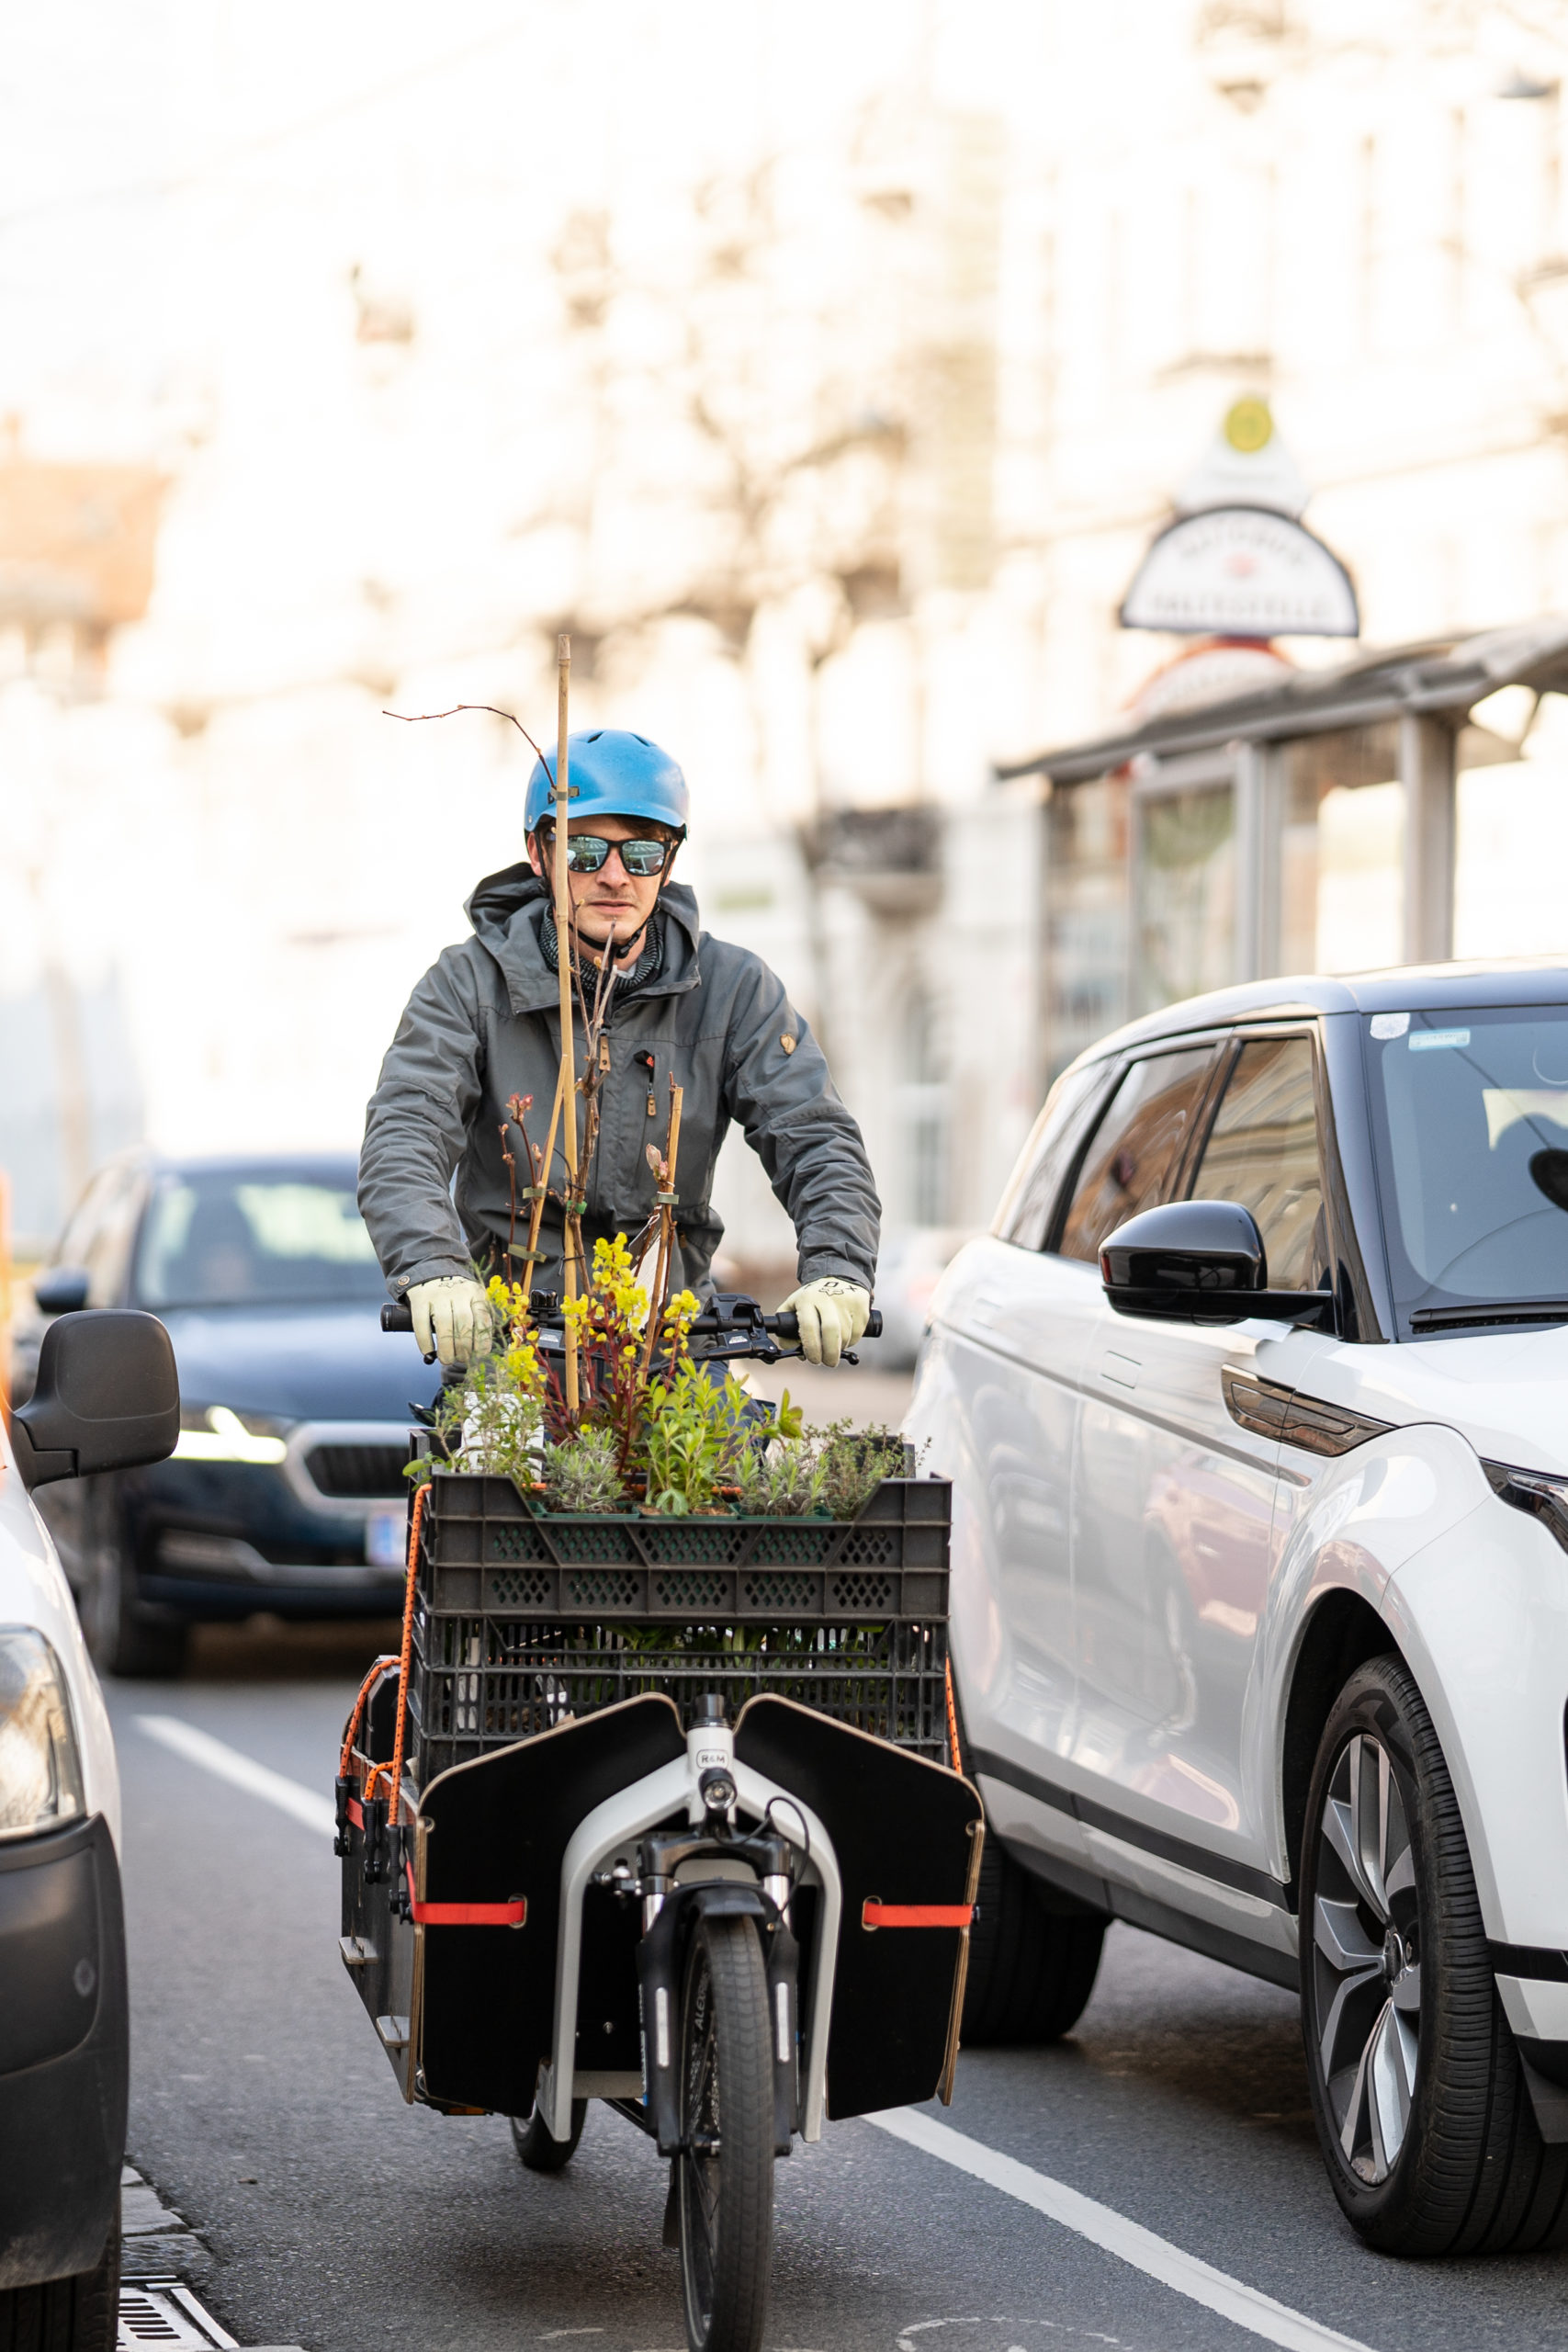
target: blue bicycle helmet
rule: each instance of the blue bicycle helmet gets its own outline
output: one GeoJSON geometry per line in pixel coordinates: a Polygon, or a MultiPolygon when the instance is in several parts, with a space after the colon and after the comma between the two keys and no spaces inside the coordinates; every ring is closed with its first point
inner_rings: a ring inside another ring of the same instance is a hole
{"type": "MultiPolygon", "coordinates": [[[[600,814],[651,820],[684,836],[688,814],[688,790],[682,770],[670,755],[645,737],[626,730],[599,729],[569,735],[568,777],[572,820],[600,814]]],[[[532,835],[543,820],[554,815],[555,758],[553,752],[536,763],[528,783],[525,816],[525,833],[532,835]]]]}

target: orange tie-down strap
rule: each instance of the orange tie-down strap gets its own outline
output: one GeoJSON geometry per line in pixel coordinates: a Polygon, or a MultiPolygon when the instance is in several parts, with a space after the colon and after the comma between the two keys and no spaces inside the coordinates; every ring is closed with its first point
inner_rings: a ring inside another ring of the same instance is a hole
{"type": "Polygon", "coordinates": [[[973,1906],[969,1905],[889,1905],[874,1898],[866,1898],[862,1906],[862,1926],[868,1930],[882,1928],[967,1928],[973,1924],[973,1906]]]}
{"type": "Polygon", "coordinates": [[[498,1927],[522,1928],[525,1923],[528,1906],[525,1896],[497,1904],[473,1904],[421,1902],[415,1896],[412,1866],[407,1871],[409,1896],[413,1922],[423,1925],[498,1927]]]}

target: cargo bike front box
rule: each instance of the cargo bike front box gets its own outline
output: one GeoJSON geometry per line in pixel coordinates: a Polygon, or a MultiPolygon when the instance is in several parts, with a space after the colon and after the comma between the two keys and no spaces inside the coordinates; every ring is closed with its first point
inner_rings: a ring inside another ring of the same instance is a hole
{"type": "Polygon", "coordinates": [[[696,2352],[749,2352],[760,2340],[771,2254],[773,2161],[833,2120],[951,2093],[983,1827],[979,1798],[954,1767],[947,1657],[949,1484],[931,1477],[885,1477],[857,1518],[548,1514],[501,1477],[438,1473],[414,1498],[405,1658],[379,1661],[349,1723],[338,1790],[344,1960],[410,2102],[508,2114],[525,2164],[552,2171],[571,2155],[589,2098],[614,2103],[672,2160],[665,2239],[680,2245],[688,2335],[696,2352]]]}

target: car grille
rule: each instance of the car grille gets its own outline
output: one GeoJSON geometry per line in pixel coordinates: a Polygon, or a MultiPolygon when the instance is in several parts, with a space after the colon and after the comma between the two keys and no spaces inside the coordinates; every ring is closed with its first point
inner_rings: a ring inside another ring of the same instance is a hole
{"type": "Polygon", "coordinates": [[[336,1498],[399,1498],[408,1492],[403,1472],[409,1451],[403,1444],[353,1443],[327,1443],[313,1446],[305,1456],[305,1467],[321,1494],[336,1498]]]}

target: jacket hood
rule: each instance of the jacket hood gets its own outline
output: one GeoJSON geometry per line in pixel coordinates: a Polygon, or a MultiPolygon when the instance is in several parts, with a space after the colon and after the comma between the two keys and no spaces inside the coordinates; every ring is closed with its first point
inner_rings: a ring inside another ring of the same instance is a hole
{"type": "MultiPolygon", "coordinates": [[[[525,860],[484,877],[475,888],[465,907],[477,939],[492,956],[505,978],[514,1012],[554,1009],[558,1001],[558,977],[545,958],[540,944],[540,924],[552,898],[548,888],[525,860]]],[[[666,885],[658,900],[658,910],[667,916],[664,972],[649,993],[669,995],[696,985],[701,925],[694,894],[687,886],[673,883],[666,885]]]]}

